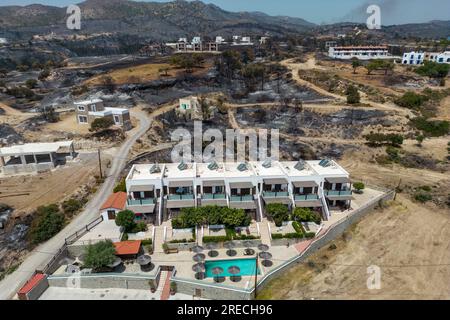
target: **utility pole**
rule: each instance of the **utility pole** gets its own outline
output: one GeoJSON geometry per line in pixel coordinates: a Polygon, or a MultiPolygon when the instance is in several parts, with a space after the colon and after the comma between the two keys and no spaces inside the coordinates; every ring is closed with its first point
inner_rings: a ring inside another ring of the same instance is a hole
{"type": "Polygon", "coordinates": [[[395,190],[394,197],[394,201],[396,201],[397,193],[399,192],[401,185],[402,179],[400,178],[398,185],[395,190]]]}
{"type": "Polygon", "coordinates": [[[98,155],[99,167],[100,175],[100,179],[103,179],[102,165],[101,158],[101,153],[99,148],[98,150],[98,155]]]}
{"type": "Polygon", "coordinates": [[[256,301],[257,295],[257,283],[258,267],[258,259],[259,261],[258,253],[256,253],[256,258],[255,262],[256,260],[255,275],[255,285],[254,298],[256,301]]]}

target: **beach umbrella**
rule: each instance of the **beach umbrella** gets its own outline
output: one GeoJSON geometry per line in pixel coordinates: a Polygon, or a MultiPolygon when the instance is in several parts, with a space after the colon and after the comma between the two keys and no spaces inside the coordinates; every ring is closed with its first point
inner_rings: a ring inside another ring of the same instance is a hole
{"type": "Polygon", "coordinates": [[[252,248],[248,248],[246,249],[245,250],[245,254],[248,255],[253,255],[255,254],[255,250],[251,249],[252,248]]]}
{"type": "Polygon", "coordinates": [[[137,258],[137,263],[142,266],[146,266],[146,265],[150,264],[151,260],[151,257],[148,255],[142,255],[137,258]]]}
{"type": "Polygon", "coordinates": [[[72,264],[77,265],[82,265],[84,264],[85,256],[84,254],[81,255],[76,257],[76,258],[72,264]]]}
{"type": "Polygon", "coordinates": [[[226,251],[226,253],[228,256],[233,257],[237,255],[237,251],[232,249],[230,249],[226,251]]]}
{"type": "Polygon", "coordinates": [[[235,266],[232,266],[228,268],[228,273],[233,274],[231,275],[236,275],[240,273],[240,271],[241,271],[239,267],[235,266]]]}
{"type": "Polygon", "coordinates": [[[198,263],[194,265],[193,264],[192,270],[197,273],[205,271],[205,265],[202,263],[198,263]]]}
{"type": "Polygon", "coordinates": [[[211,273],[217,277],[216,280],[215,278],[216,282],[219,282],[219,276],[224,272],[223,268],[217,266],[217,267],[212,268],[211,272],[213,272],[211,273]]]}
{"type": "Polygon", "coordinates": [[[231,276],[230,279],[231,281],[236,283],[237,282],[241,281],[242,279],[242,277],[240,276],[231,276]]]}
{"type": "Polygon", "coordinates": [[[252,242],[247,240],[248,241],[244,241],[243,244],[244,246],[248,248],[252,247],[253,243],[252,242]]]}
{"type": "Polygon", "coordinates": [[[205,260],[206,256],[203,254],[199,253],[199,254],[194,255],[193,260],[196,262],[203,262],[205,260]]]}
{"type": "Polygon", "coordinates": [[[206,276],[204,272],[198,272],[195,274],[195,278],[198,280],[202,280],[206,278],[206,276]]]}
{"type": "Polygon", "coordinates": [[[268,252],[260,252],[259,255],[260,258],[264,260],[268,260],[272,258],[272,254],[268,252]]]}
{"type": "Polygon", "coordinates": [[[235,245],[232,241],[229,241],[224,243],[224,247],[228,249],[232,249],[236,246],[235,245]]]}
{"type": "Polygon", "coordinates": [[[122,263],[122,259],[118,257],[116,257],[116,258],[111,264],[107,265],[108,267],[113,268],[117,267],[118,266],[122,263]]]}
{"type": "Polygon", "coordinates": [[[260,263],[265,267],[271,267],[273,264],[273,262],[269,260],[264,260],[260,263]]]}
{"type": "Polygon", "coordinates": [[[192,250],[193,252],[198,253],[200,253],[205,249],[201,246],[197,245],[193,247],[192,250]]]}
{"type": "Polygon", "coordinates": [[[216,247],[216,244],[212,243],[207,243],[205,247],[206,247],[207,250],[211,250],[216,249],[217,245],[216,247]]]}
{"type": "Polygon", "coordinates": [[[258,244],[258,249],[262,251],[267,251],[269,250],[269,246],[264,244],[260,244],[259,246],[258,244]]]}
{"type": "Polygon", "coordinates": [[[212,258],[214,258],[218,256],[219,254],[219,252],[215,250],[212,250],[208,252],[208,256],[212,258]]]}

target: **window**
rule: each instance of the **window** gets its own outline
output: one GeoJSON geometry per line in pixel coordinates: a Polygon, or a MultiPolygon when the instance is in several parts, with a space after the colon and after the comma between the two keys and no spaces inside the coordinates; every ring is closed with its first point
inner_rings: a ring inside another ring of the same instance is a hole
{"type": "Polygon", "coordinates": [[[96,112],[97,110],[96,106],[97,105],[94,104],[90,105],[90,108],[92,112],[96,112]]]}
{"type": "Polygon", "coordinates": [[[85,107],[80,105],[78,107],[78,111],[82,111],[81,112],[85,111],[85,107]]]}
{"type": "Polygon", "coordinates": [[[114,120],[115,124],[120,124],[120,117],[118,115],[114,115],[114,120]]]}
{"type": "Polygon", "coordinates": [[[85,116],[79,115],[78,117],[79,123],[84,123],[82,124],[88,123],[88,119],[87,116],[85,116]]]}

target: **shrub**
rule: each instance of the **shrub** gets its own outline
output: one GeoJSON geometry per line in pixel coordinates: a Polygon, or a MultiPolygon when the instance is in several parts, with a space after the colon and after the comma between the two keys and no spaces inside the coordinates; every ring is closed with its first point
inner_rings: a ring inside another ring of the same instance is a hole
{"type": "Polygon", "coordinates": [[[124,228],[124,232],[127,233],[132,231],[136,226],[136,224],[134,220],[135,218],[135,214],[133,211],[127,210],[123,210],[125,211],[120,211],[117,215],[115,221],[117,226],[120,226],[124,228]]]}
{"type": "Polygon", "coordinates": [[[306,234],[305,232],[305,237],[309,239],[311,239],[315,237],[316,235],[316,233],[312,232],[307,232],[306,234]]]}
{"type": "Polygon", "coordinates": [[[293,227],[296,232],[296,233],[301,234],[305,234],[305,231],[302,225],[298,221],[294,221],[292,224],[293,227]]]}
{"type": "Polygon", "coordinates": [[[192,208],[183,208],[180,215],[172,220],[172,227],[176,229],[187,228],[193,228],[198,225],[211,224],[215,225],[218,224],[224,224],[228,228],[233,228],[237,226],[248,226],[251,222],[251,218],[241,209],[233,209],[225,207],[211,206],[204,206],[206,207],[192,208]]]}
{"type": "Polygon", "coordinates": [[[272,236],[272,239],[282,239],[283,237],[283,235],[278,233],[270,235],[272,236]]]}
{"type": "Polygon", "coordinates": [[[135,225],[131,231],[129,232],[132,233],[137,233],[147,231],[148,227],[147,229],[147,224],[144,222],[140,222],[136,224],[135,225]]]}
{"type": "Polygon", "coordinates": [[[389,134],[375,133],[371,133],[369,134],[364,136],[364,137],[369,145],[377,147],[383,145],[388,144],[394,146],[398,146],[402,145],[404,140],[403,136],[396,134],[389,134]]]}
{"type": "Polygon", "coordinates": [[[425,76],[439,78],[445,78],[448,74],[450,69],[450,65],[446,64],[440,64],[436,62],[430,61],[425,61],[424,65],[416,69],[416,73],[420,75],[425,76]]]}
{"type": "Polygon", "coordinates": [[[67,216],[72,216],[80,210],[83,206],[82,202],[74,198],[72,198],[62,203],[62,207],[64,214],[69,215],[67,216]]]}
{"type": "Polygon", "coordinates": [[[402,97],[395,100],[395,103],[400,106],[403,107],[410,109],[419,110],[420,108],[428,99],[426,96],[414,93],[416,92],[406,92],[402,97]]]}
{"type": "Polygon", "coordinates": [[[425,203],[432,200],[432,196],[428,193],[423,192],[419,192],[415,194],[414,199],[419,202],[424,203],[425,203]]]}
{"type": "Polygon", "coordinates": [[[95,132],[108,129],[112,126],[114,125],[114,123],[113,119],[109,118],[105,118],[104,117],[100,118],[96,118],[91,124],[90,130],[95,132]]]}
{"type": "Polygon", "coordinates": [[[142,240],[141,243],[143,246],[152,245],[152,239],[144,239],[146,240],[142,240]]]}
{"type": "Polygon", "coordinates": [[[450,126],[448,121],[430,121],[423,117],[419,117],[412,119],[410,122],[414,127],[423,132],[425,136],[432,137],[438,137],[448,135],[450,127],[450,126]]]}
{"type": "Polygon", "coordinates": [[[55,204],[50,204],[52,205],[38,207],[36,211],[35,217],[31,225],[30,230],[30,239],[33,243],[37,244],[45,241],[51,238],[59,232],[63,228],[65,221],[64,215],[60,212],[59,207],[55,204]]]}
{"type": "Polygon", "coordinates": [[[365,188],[365,184],[361,182],[355,182],[353,185],[354,189],[357,190],[358,193],[362,193],[362,192],[365,188]]]}
{"type": "Polygon", "coordinates": [[[348,87],[346,92],[347,98],[347,103],[352,104],[356,104],[360,103],[360,95],[358,89],[354,86],[352,85],[348,87]]]}
{"type": "Polygon", "coordinates": [[[33,79],[29,79],[27,80],[26,80],[25,84],[27,88],[31,89],[35,88],[37,84],[37,80],[33,79]]]}
{"type": "Polygon", "coordinates": [[[111,240],[107,240],[103,241],[88,246],[85,250],[85,258],[84,265],[89,268],[95,269],[99,269],[113,263],[116,257],[115,256],[116,250],[111,240]]]}
{"type": "Polygon", "coordinates": [[[206,243],[216,243],[223,242],[231,240],[226,236],[204,236],[203,238],[203,242],[206,243]]]}
{"type": "Polygon", "coordinates": [[[124,192],[128,191],[126,189],[126,183],[125,178],[122,178],[117,184],[114,188],[113,191],[115,193],[120,192],[124,192]]]}
{"type": "Polygon", "coordinates": [[[283,238],[290,239],[299,239],[304,238],[304,234],[302,233],[288,233],[283,235],[283,238]]]}

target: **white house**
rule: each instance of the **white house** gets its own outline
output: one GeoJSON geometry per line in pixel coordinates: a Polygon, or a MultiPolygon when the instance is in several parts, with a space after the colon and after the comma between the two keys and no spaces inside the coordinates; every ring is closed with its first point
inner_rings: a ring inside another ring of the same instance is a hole
{"type": "Polygon", "coordinates": [[[215,40],[215,43],[220,44],[222,44],[226,42],[226,40],[221,36],[217,36],[215,40]]]}
{"type": "Polygon", "coordinates": [[[450,64],[450,51],[445,51],[445,52],[438,54],[435,60],[438,63],[445,63],[450,64]]]}
{"type": "Polygon", "coordinates": [[[425,53],[423,52],[417,52],[413,51],[411,52],[403,53],[402,64],[415,65],[420,65],[424,63],[425,57],[425,53]]]}
{"type": "Polygon", "coordinates": [[[389,54],[387,46],[348,46],[344,47],[330,47],[328,54],[330,58],[337,59],[349,60],[354,58],[358,58],[359,60],[382,59],[390,59],[393,57],[389,54]]]}
{"type": "Polygon", "coordinates": [[[105,202],[100,209],[100,212],[103,218],[103,220],[115,220],[117,213],[126,209],[127,201],[127,193],[125,192],[116,192],[118,193],[113,193],[105,202]]]}
{"type": "Polygon", "coordinates": [[[330,219],[329,207],[350,207],[352,198],[352,186],[348,173],[334,161],[330,160],[313,161],[281,162],[267,160],[263,162],[233,163],[203,163],[137,164],[132,167],[126,179],[127,195],[128,199],[127,206],[130,210],[143,214],[159,224],[163,221],[166,211],[170,215],[176,215],[181,208],[215,205],[243,209],[250,213],[259,221],[263,218],[265,205],[271,203],[284,203],[291,208],[298,207],[306,207],[319,211],[325,219],[330,219]]]}

